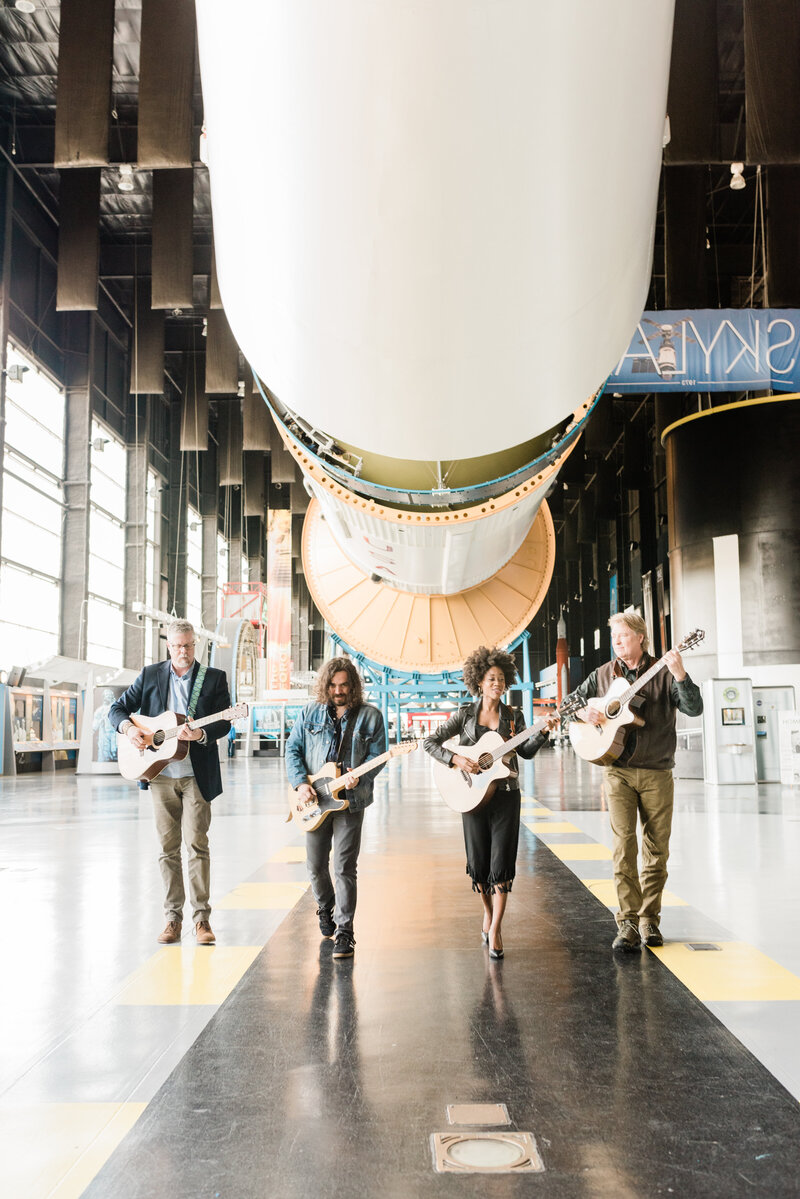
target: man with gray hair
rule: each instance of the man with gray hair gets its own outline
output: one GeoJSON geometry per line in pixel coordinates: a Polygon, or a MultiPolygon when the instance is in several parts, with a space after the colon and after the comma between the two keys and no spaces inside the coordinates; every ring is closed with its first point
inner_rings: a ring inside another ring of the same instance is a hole
{"type": "MultiPolygon", "coordinates": [[[[208,835],[211,818],[211,802],[222,790],[217,741],[228,734],[231,722],[221,719],[198,729],[182,728],[178,739],[189,742],[189,753],[181,760],[171,760],[150,783],[156,829],[161,849],[159,863],[164,886],[166,926],[157,940],[164,945],[180,942],[185,894],[181,854],[181,838],[186,845],[188,860],[188,885],[197,945],[213,945],[216,941],[209,922],[210,866],[208,835]]],[[[145,667],[134,682],[111,707],[108,719],[117,730],[126,735],[136,748],[144,748],[144,737],[129,717],[136,712],[153,718],[168,710],[194,719],[219,713],[230,707],[230,696],[225,672],[202,666],[195,660],[195,633],[191,622],[175,619],[167,628],[168,661],[145,667]]]]}
{"type": "MultiPolygon", "coordinates": [[[[687,674],[679,651],[669,649],[663,656],[667,669],[659,670],[640,691],[647,720],[642,727],[631,728],[620,756],[613,763],[604,766],[604,790],[608,804],[613,841],[613,870],[618,903],[617,934],[611,946],[616,950],[635,951],[643,944],[654,948],[664,944],[660,928],[661,901],[666,879],[673,806],[674,782],[672,772],[676,743],[676,710],[693,717],[702,714],[703,704],[700,690],[687,674]],[[638,872],[637,816],[642,819],[642,873],[638,872]]],[[[607,694],[615,678],[623,678],[632,685],[655,663],[648,651],[647,627],[641,616],[631,610],[610,616],[609,623],[615,659],[592,672],[568,697],[587,700],[607,694]]],[[[576,717],[597,726],[603,723],[604,717],[596,707],[586,706],[576,717]]]]}

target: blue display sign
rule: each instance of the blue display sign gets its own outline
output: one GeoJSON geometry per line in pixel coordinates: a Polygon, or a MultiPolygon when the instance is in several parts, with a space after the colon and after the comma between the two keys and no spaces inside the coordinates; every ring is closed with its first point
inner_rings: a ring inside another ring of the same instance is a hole
{"type": "Polygon", "coordinates": [[[644,313],[628,348],[605,385],[608,392],[701,391],[800,390],[800,309],[713,309],[653,312],[644,313]]]}

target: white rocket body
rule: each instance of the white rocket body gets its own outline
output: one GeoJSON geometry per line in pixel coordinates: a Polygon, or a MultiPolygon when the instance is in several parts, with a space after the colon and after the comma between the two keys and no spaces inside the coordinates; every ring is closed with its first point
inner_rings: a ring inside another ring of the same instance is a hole
{"type": "MultiPolygon", "coordinates": [[[[477,459],[519,446],[560,424],[596,392],[624,349],[643,308],[649,280],[670,56],[673,0],[426,0],[196,0],[218,279],[228,319],[243,352],[272,395],[314,429],[384,460],[381,482],[392,490],[392,462],[477,459]]],[[[545,492],[534,483],[513,512],[485,510],[466,536],[446,521],[425,528],[427,543],[411,545],[397,522],[355,532],[354,507],[310,475],[340,548],[362,571],[374,566],[375,545],[389,546],[392,586],[420,594],[452,594],[497,570],[522,545],[545,492]]],[[[452,507],[432,480],[427,511],[452,507]]],[[[381,521],[381,511],[362,506],[362,518],[381,521]]]]}

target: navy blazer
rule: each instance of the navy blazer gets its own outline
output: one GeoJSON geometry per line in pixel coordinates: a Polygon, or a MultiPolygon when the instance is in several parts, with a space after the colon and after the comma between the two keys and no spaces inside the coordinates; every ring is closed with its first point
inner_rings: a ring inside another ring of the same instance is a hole
{"type": "MultiPolygon", "coordinates": [[[[168,710],[170,661],[166,661],[145,667],[136,679],[110,708],[107,718],[115,729],[134,712],[152,718],[168,710]]],[[[220,720],[203,727],[207,738],[206,745],[196,741],[189,742],[190,758],[197,784],[204,799],[210,802],[223,790],[216,741],[227,736],[231,726],[230,721],[220,720]]],[[[196,706],[195,717],[202,717],[230,708],[230,696],[225,671],[208,667],[196,706]]],[[[192,670],[192,687],[199,667],[197,661],[192,670]]]]}

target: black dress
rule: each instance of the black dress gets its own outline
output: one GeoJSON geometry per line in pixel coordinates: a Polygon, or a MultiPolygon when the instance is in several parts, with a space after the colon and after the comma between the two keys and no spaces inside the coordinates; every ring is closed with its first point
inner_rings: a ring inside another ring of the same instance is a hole
{"type": "MultiPolygon", "coordinates": [[[[462,820],[467,861],[466,872],[471,877],[473,889],[492,894],[496,891],[510,892],[515,874],[520,822],[521,795],[517,779],[513,776],[499,782],[491,799],[476,811],[463,813],[462,820]]],[[[474,744],[489,730],[477,721],[481,705],[480,699],[474,704],[465,705],[424,742],[425,751],[449,765],[453,752],[443,748],[442,742],[456,737],[461,745],[474,744]]],[[[506,740],[525,727],[522,713],[501,703],[498,733],[506,740]]],[[[548,738],[547,732],[530,738],[517,748],[517,753],[527,759],[532,758],[548,738]]]]}

